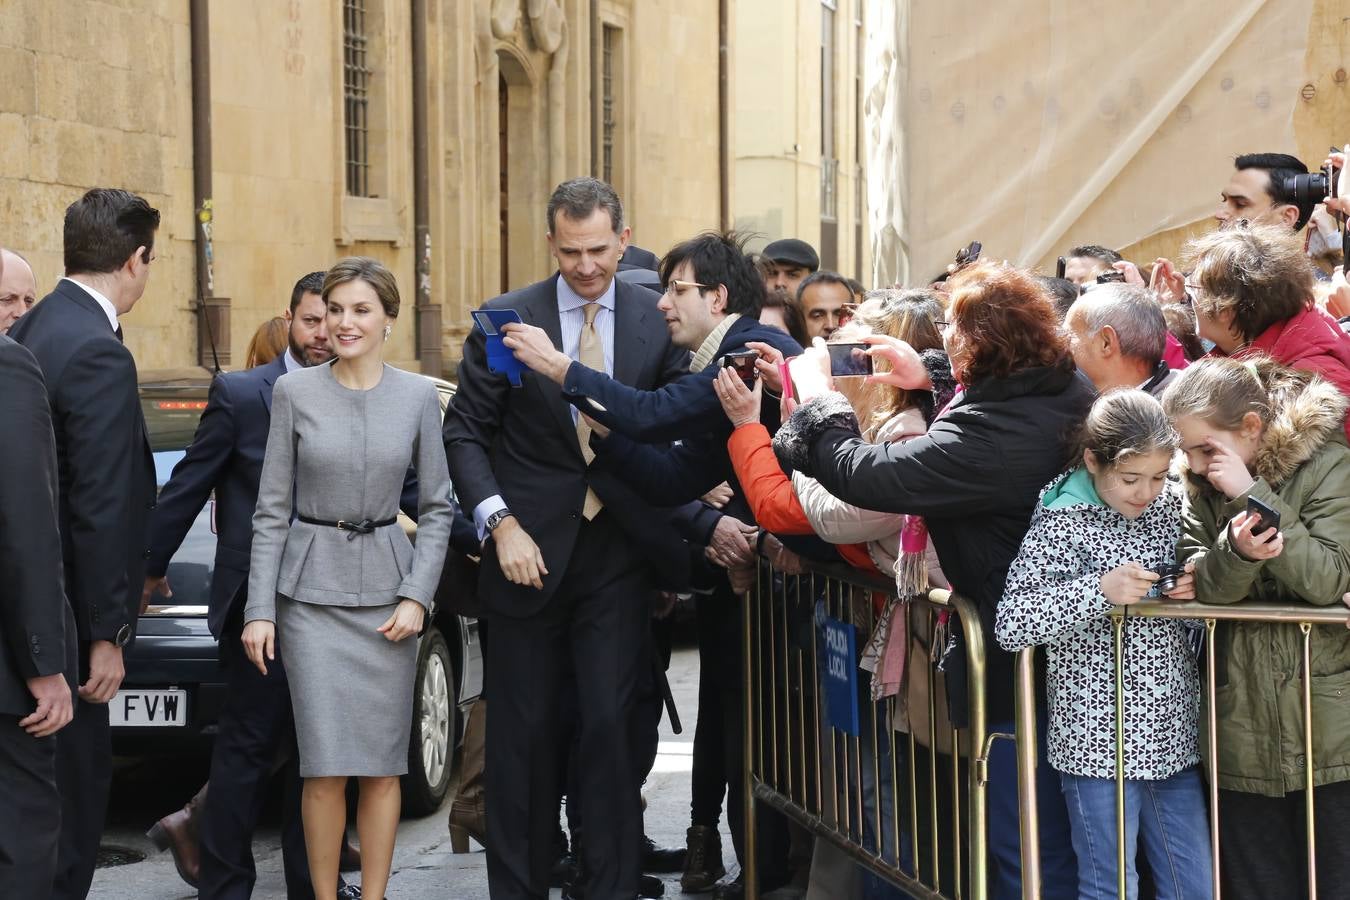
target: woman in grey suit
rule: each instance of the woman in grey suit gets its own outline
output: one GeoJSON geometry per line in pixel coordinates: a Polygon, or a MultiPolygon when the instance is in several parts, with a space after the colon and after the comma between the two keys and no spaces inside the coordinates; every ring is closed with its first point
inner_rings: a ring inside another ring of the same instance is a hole
{"type": "Polygon", "coordinates": [[[276,381],[254,528],[243,641],[250,659],[261,671],[283,651],[296,722],[303,790],[302,811],[310,869],[317,900],[335,900],[346,808],[346,778],[359,777],[358,834],[361,842],[363,895],[381,899],[389,876],[400,809],[399,776],[407,772],[418,635],[429,612],[445,555],[453,517],[437,393],[430,381],[383,364],[383,349],[400,306],[393,274],[373,259],[348,257],[328,271],[322,291],[335,362],[286,374],[276,381]],[[418,470],[419,520],[415,550],[394,519],[409,464],[418,470]]]}

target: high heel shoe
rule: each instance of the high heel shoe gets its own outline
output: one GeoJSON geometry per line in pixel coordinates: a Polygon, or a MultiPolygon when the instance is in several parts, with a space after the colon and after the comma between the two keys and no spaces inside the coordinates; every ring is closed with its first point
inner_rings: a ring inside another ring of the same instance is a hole
{"type": "Polygon", "coordinates": [[[470,852],[469,837],[486,848],[486,812],[481,800],[477,802],[463,802],[456,800],[452,805],[448,819],[452,853],[463,854],[470,852]]]}

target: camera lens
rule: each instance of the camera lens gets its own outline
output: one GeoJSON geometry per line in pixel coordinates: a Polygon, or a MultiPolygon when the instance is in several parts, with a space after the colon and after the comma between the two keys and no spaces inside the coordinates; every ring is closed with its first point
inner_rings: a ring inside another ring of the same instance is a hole
{"type": "Polygon", "coordinates": [[[1299,204],[1310,202],[1319,202],[1328,195],[1330,182],[1325,172],[1319,172],[1286,176],[1282,185],[1284,192],[1292,197],[1291,203],[1299,204]]]}

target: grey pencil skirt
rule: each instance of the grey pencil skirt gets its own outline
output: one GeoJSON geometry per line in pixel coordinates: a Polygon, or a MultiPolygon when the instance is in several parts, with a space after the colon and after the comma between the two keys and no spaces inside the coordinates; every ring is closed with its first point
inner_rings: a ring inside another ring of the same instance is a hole
{"type": "Polygon", "coordinates": [[[418,645],[415,635],[394,644],[376,630],[393,614],[396,604],[373,607],[342,607],[299,602],[279,594],[277,605],[277,646],[283,657],[292,699],[301,777],[344,776],[396,776],[406,774],[418,645]]]}

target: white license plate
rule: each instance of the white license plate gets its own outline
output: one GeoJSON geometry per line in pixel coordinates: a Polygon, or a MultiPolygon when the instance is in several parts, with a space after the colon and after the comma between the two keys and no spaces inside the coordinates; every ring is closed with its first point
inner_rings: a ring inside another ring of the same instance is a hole
{"type": "Polygon", "coordinates": [[[166,727],[187,726],[187,691],[179,689],[161,690],[120,690],[109,705],[110,721],[112,726],[166,727]]]}

